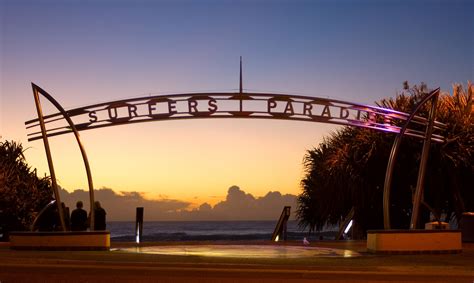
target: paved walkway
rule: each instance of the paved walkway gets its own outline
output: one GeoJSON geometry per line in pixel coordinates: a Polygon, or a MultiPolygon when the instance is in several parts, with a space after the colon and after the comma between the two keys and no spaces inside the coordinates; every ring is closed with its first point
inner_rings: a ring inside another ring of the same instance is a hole
{"type": "MultiPolygon", "coordinates": [[[[357,257],[330,257],[266,258],[222,257],[187,255],[171,255],[134,253],[119,251],[101,252],[13,251],[4,245],[0,247],[0,283],[9,282],[213,282],[315,282],[319,281],[332,282],[474,282],[474,244],[465,244],[461,254],[428,255],[374,255],[365,253],[365,242],[317,242],[310,246],[354,251],[362,255],[357,257]]],[[[113,248],[133,247],[134,243],[114,243],[113,248]]],[[[177,243],[148,243],[143,246],[173,246],[177,243]]],[[[244,251],[249,244],[257,244],[256,243],[240,243],[244,251]]],[[[258,245],[272,245],[272,242],[259,242],[258,245]]],[[[200,242],[197,246],[209,245],[209,242],[200,242]]],[[[185,246],[197,243],[178,243],[185,246]]],[[[300,247],[300,243],[286,243],[300,247]]],[[[222,243],[227,246],[236,243],[222,243]]]]}

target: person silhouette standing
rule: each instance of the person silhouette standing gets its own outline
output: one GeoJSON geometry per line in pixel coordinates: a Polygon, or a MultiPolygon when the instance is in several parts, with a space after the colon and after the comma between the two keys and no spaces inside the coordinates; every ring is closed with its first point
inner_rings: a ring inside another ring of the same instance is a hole
{"type": "Polygon", "coordinates": [[[101,206],[100,202],[98,201],[96,201],[94,207],[94,216],[95,214],[94,221],[94,230],[105,230],[106,228],[106,212],[101,206]]]}
{"type": "Polygon", "coordinates": [[[83,205],[82,201],[78,201],[76,204],[76,209],[73,210],[71,214],[71,230],[74,231],[85,231],[87,228],[87,213],[83,208],[82,210],[83,205]]]}

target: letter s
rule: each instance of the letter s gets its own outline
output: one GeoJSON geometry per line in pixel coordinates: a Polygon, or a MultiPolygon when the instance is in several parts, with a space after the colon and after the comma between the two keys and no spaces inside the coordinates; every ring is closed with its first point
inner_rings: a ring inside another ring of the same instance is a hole
{"type": "Polygon", "coordinates": [[[212,113],[216,112],[218,108],[216,103],[218,102],[215,99],[211,98],[208,103],[209,107],[208,106],[208,110],[212,113]]]}
{"type": "Polygon", "coordinates": [[[93,123],[97,121],[98,120],[97,116],[96,111],[90,111],[88,115],[89,115],[90,119],[89,118],[90,123],[93,123]]]}

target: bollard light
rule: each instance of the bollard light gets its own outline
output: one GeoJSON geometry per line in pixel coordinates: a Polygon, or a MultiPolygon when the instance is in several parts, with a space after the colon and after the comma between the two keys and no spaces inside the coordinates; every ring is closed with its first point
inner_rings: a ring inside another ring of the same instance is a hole
{"type": "Polygon", "coordinates": [[[135,227],[136,235],[136,242],[137,244],[141,242],[142,235],[143,229],[143,222],[144,208],[142,207],[137,207],[136,210],[136,229],[135,227]]]}

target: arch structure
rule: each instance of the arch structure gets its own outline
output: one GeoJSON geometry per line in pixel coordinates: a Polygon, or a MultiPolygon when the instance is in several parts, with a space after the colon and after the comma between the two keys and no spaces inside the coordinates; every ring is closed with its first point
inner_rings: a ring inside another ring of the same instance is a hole
{"type": "MultiPolygon", "coordinates": [[[[446,128],[445,124],[435,121],[432,114],[428,119],[415,115],[423,104],[439,94],[439,88],[433,91],[418,105],[413,113],[406,113],[385,108],[331,99],[297,95],[270,93],[255,93],[243,92],[241,87],[238,93],[189,93],[147,96],[101,103],[72,109],[65,110],[45,91],[33,83],[33,94],[42,94],[55,105],[59,112],[43,116],[39,104],[38,118],[24,122],[27,130],[28,142],[43,139],[49,160],[50,158],[48,138],[69,133],[74,133],[83,157],[89,181],[89,188],[92,202],[93,196],[92,179],[86,155],[79,138],[79,131],[95,129],[120,125],[146,122],[188,119],[223,119],[227,118],[272,119],[314,122],[359,127],[397,134],[390,158],[386,178],[384,194],[384,213],[386,221],[389,221],[388,207],[391,176],[397,153],[402,136],[411,136],[424,140],[424,152],[431,142],[443,143],[445,139],[443,135],[446,128]]],[[[424,165],[420,164],[420,174],[424,174],[424,165]]],[[[432,105],[436,105],[435,99],[432,105]]]]}
{"type": "MultiPolygon", "coordinates": [[[[359,104],[337,100],[296,95],[265,93],[187,93],[179,94],[149,96],[108,102],[66,110],[67,116],[74,121],[75,128],[80,131],[127,124],[156,121],[204,118],[208,119],[217,118],[221,119],[228,118],[276,119],[325,123],[368,128],[385,132],[400,133],[401,128],[408,119],[410,114],[379,107],[359,104]]],[[[62,114],[58,113],[44,116],[44,123],[52,126],[45,131],[48,137],[70,133],[74,130],[66,123],[62,114]]],[[[404,134],[424,139],[425,132],[421,126],[426,126],[428,122],[426,118],[414,116],[404,134]]],[[[42,131],[37,127],[41,124],[38,118],[24,122],[28,131],[28,141],[33,141],[42,138],[42,131]]],[[[442,133],[445,128],[444,124],[435,121],[433,134],[431,138],[434,142],[444,142],[442,133]]]]}

